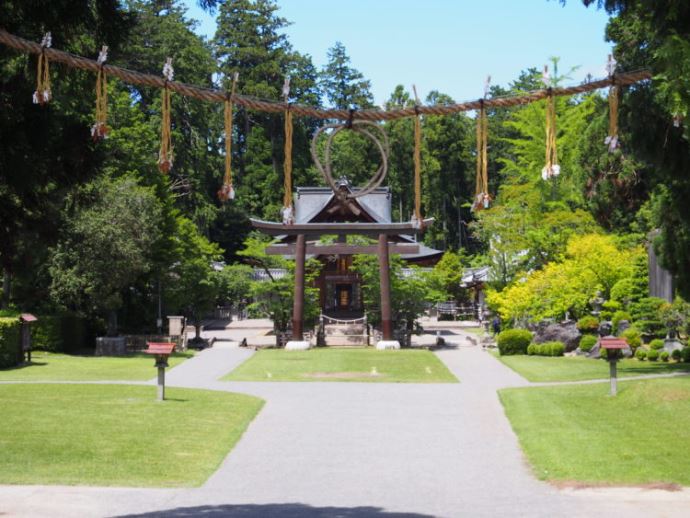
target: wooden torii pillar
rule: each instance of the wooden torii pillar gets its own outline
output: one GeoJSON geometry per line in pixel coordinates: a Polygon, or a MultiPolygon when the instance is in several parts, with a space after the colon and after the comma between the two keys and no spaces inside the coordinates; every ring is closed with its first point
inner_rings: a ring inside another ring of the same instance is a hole
{"type": "Polygon", "coordinates": [[[296,239],[295,256],[295,279],[293,305],[292,328],[292,340],[297,341],[303,341],[303,335],[304,305],[305,280],[306,238],[304,234],[298,234],[296,239]]]}

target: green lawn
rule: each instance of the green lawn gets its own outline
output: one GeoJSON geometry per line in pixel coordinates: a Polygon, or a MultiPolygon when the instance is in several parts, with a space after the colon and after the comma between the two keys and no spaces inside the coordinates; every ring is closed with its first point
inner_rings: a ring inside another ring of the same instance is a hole
{"type": "Polygon", "coordinates": [[[457,382],[457,379],[433,353],[425,350],[396,350],[380,351],[373,349],[346,349],[327,348],[304,351],[287,351],[280,349],[259,351],[244,363],[223,378],[223,380],[240,381],[346,381],[369,382],[457,382]]]}
{"type": "Polygon", "coordinates": [[[672,483],[690,486],[690,457],[687,453],[687,445],[690,441],[690,378],[685,378],[630,381],[619,385],[619,396],[608,397],[609,384],[579,385],[509,389],[498,391],[506,413],[537,476],[545,480],[621,484],[672,483]]]}
{"type": "MultiPolygon", "coordinates": [[[[520,355],[510,356],[497,356],[503,363],[531,382],[574,381],[597,379],[607,379],[609,375],[609,362],[579,357],[549,357],[520,355]]],[[[634,359],[625,359],[618,362],[618,376],[624,377],[654,374],[665,374],[677,372],[690,372],[690,364],[686,363],[641,361],[634,359]]]]}
{"type": "MultiPolygon", "coordinates": [[[[0,370],[0,381],[110,381],[117,380],[136,381],[152,379],[157,375],[154,366],[154,357],[143,353],[121,357],[101,357],[58,354],[38,351],[33,351],[31,364],[14,368],[0,370]]],[[[193,356],[193,352],[176,353],[171,356],[168,363],[172,367],[193,356]]]]}
{"type": "Polygon", "coordinates": [[[0,414],[2,421],[0,437],[0,484],[47,484],[145,486],[197,486],[203,483],[217,468],[263,405],[263,400],[245,395],[198,390],[167,388],[166,401],[156,402],[156,387],[116,385],[71,385],[9,384],[0,386],[0,414]]]}

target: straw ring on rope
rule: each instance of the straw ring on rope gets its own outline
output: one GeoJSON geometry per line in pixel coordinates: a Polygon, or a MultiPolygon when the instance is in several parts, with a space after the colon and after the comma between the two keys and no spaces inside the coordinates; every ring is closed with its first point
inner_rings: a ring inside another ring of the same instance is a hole
{"type": "Polygon", "coordinates": [[[333,177],[331,159],[331,150],[334,138],[341,130],[350,129],[370,139],[376,146],[381,156],[381,162],[378,168],[367,184],[355,192],[348,193],[344,198],[351,199],[356,198],[370,193],[380,186],[386,176],[388,167],[388,140],[385,131],[374,122],[353,120],[351,124],[327,124],[318,129],[311,140],[311,152],[312,158],[317,168],[333,191],[339,198],[343,197],[333,177]],[[332,130],[328,136],[325,147],[323,163],[317,152],[317,142],[322,134],[328,130],[332,130]],[[375,128],[381,136],[376,136],[370,129],[375,128]]]}

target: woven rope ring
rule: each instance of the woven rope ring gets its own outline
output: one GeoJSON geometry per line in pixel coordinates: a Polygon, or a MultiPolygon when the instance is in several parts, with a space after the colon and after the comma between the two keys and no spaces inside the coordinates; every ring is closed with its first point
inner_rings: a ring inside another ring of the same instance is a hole
{"type": "Polygon", "coordinates": [[[388,153],[389,145],[387,136],[382,127],[374,122],[357,120],[347,124],[328,124],[319,128],[314,135],[311,142],[311,154],[315,165],[338,198],[343,200],[356,198],[370,193],[380,186],[386,176],[388,168],[388,153]],[[381,157],[380,165],[367,184],[355,192],[342,193],[333,177],[332,170],[331,149],[335,136],[344,129],[348,129],[366,137],[376,145],[381,157]],[[317,151],[317,143],[322,134],[331,129],[326,142],[323,160],[322,162],[317,151]]]}

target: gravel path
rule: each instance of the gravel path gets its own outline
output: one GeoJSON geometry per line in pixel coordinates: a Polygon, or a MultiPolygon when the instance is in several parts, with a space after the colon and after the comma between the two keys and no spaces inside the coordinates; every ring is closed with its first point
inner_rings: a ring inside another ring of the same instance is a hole
{"type": "Polygon", "coordinates": [[[0,486],[0,514],[32,516],[239,516],[246,517],[283,516],[305,517],[547,516],[686,516],[690,505],[690,492],[647,491],[635,489],[560,490],[538,480],[531,474],[496,394],[498,388],[532,385],[478,347],[469,347],[462,331],[446,340],[461,346],[436,353],[461,380],[461,384],[280,383],[220,382],[216,379],[250,356],[253,352],[222,343],[169,371],[169,385],[249,393],[266,399],[265,407],[221,466],[201,488],[165,490],[39,486],[0,486]]]}

